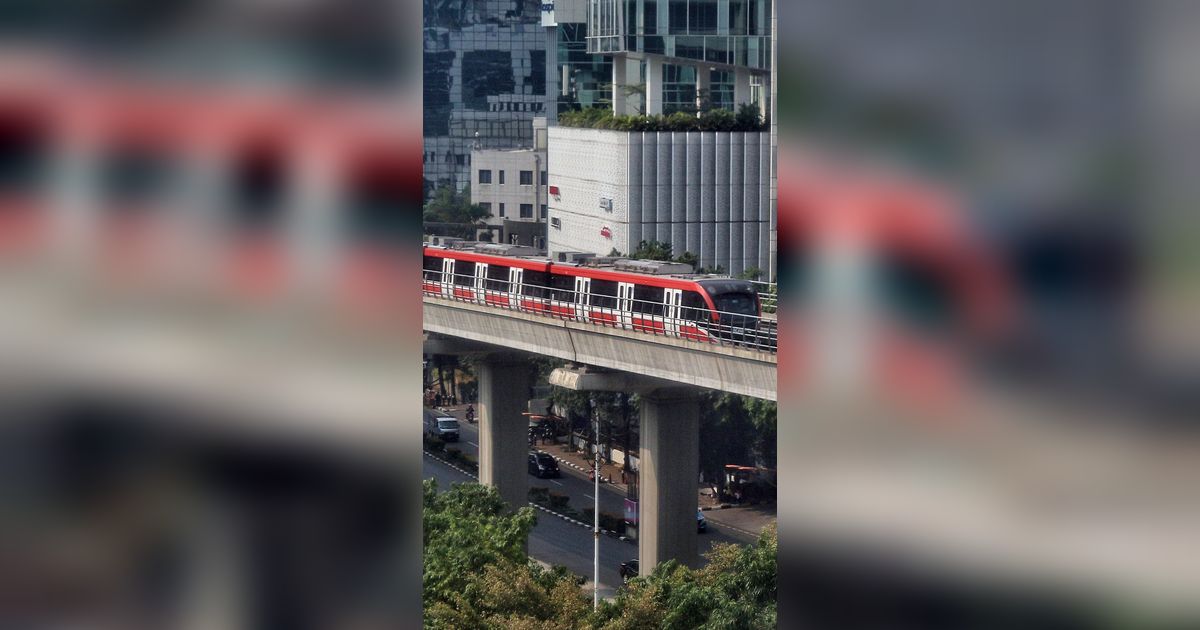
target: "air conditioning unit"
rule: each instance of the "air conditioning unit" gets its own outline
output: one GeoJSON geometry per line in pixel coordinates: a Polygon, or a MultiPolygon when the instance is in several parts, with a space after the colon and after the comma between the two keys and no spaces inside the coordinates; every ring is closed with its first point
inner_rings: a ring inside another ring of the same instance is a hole
{"type": "Polygon", "coordinates": [[[661,261],[639,260],[631,260],[625,259],[614,262],[615,269],[651,275],[688,274],[693,273],[693,268],[691,264],[661,261]]]}
{"type": "Polygon", "coordinates": [[[595,257],[596,255],[590,252],[558,252],[556,255],[557,262],[564,263],[574,263],[578,264],[595,257]]]}
{"type": "Polygon", "coordinates": [[[550,226],[556,229],[561,229],[561,222],[560,218],[555,217],[550,219],[550,226]]]}

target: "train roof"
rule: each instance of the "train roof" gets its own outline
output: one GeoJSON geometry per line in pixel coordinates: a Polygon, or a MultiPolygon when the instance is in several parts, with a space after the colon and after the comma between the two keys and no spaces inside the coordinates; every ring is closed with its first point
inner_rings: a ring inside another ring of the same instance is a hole
{"type": "Polygon", "coordinates": [[[432,255],[457,256],[467,260],[482,261],[486,259],[503,258],[511,260],[528,269],[549,266],[567,273],[605,279],[615,279],[618,274],[635,274],[651,280],[649,284],[675,285],[680,282],[701,284],[709,293],[725,293],[745,290],[753,285],[748,281],[715,274],[696,274],[690,264],[685,263],[616,257],[594,257],[572,262],[556,262],[545,256],[515,255],[507,252],[519,252],[524,254],[528,247],[509,246],[463,241],[449,247],[440,245],[424,244],[432,255]]]}

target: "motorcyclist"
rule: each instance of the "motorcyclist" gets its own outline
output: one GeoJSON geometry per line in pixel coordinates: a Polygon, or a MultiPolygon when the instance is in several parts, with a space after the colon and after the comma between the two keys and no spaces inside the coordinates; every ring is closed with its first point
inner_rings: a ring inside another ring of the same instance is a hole
{"type": "Polygon", "coordinates": [[[473,423],[475,422],[475,411],[472,405],[468,405],[466,412],[466,418],[468,422],[473,423]]]}

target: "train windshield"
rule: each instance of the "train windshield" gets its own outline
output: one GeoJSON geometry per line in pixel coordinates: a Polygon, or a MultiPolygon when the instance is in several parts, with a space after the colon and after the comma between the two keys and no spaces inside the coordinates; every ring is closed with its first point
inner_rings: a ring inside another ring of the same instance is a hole
{"type": "Polygon", "coordinates": [[[718,312],[744,315],[757,316],[758,312],[756,298],[755,294],[745,293],[721,293],[713,296],[714,304],[718,312]]]}

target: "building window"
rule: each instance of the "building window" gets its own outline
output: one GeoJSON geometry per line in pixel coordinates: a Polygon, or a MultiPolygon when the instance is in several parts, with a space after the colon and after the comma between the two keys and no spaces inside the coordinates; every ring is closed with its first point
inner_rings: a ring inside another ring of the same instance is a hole
{"type": "Polygon", "coordinates": [[[503,170],[499,170],[499,185],[504,185],[505,183],[505,171],[503,170]]]}
{"type": "Polygon", "coordinates": [[[547,175],[547,171],[543,170],[540,173],[540,185],[547,186],[548,179],[547,175]]]}
{"type": "Polygon", "coordinates": [[[478,183],[483,184],[492,184],[492,170],[486,170],[482,169],[478,171],[478,183]]]}
{"type": "Polygon", "coordinates": [[[529,219],[533,218],[533,204],[520,204],[520,218],[525,219],[529,219]]]}
{"type": "Polygon", "coordinates": [[[533,186],[533,171],[523,170],[519,172],[520,185],[525,186],[533,186]]]}
{"type": "Polygon", "coordinates": [[[490,215],[492,210],[492,202],[482,202],[477,204],[490,215]]]}
{"type": "Polygon", "coordinates": [[[499,203],[499,209],[498,216],[502,218],[505,217],[505,203],[499,203]]]}
{"type": "Polygon", "coordinates": [[[545,204],[541,204],[540,209],[540,215],[541,219],[546,219],[548,214],[547,209],[547,205],[545,204]]]}

